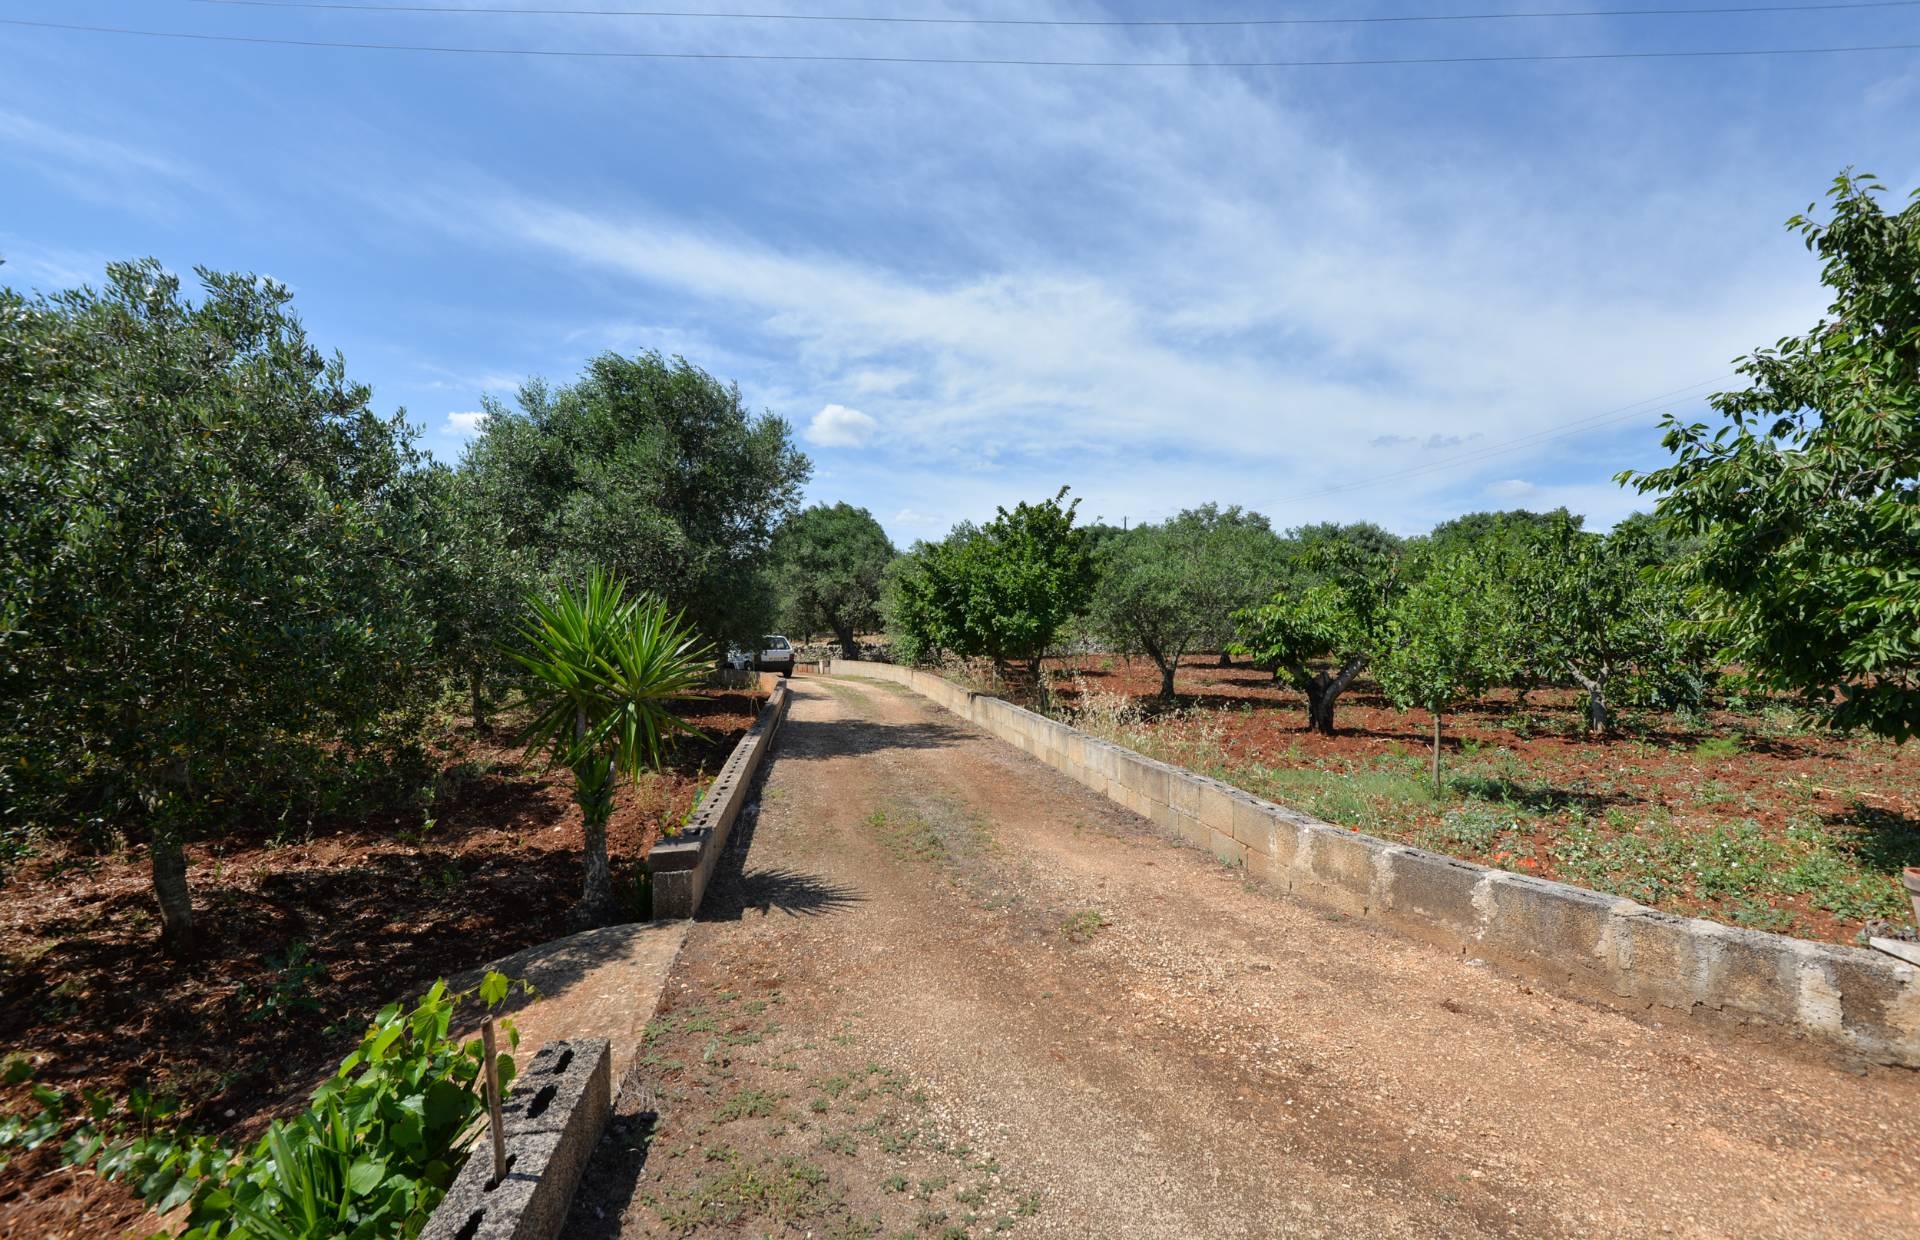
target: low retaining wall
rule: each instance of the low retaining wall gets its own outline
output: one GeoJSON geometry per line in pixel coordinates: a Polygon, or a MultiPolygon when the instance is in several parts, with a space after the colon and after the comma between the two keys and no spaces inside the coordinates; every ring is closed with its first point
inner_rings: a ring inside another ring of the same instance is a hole
{"type": "Polygon", "coordinates": [[[466,1164],[422,1231],[420,1240],[553,1240],[564,1227],[577,1184],[610,1116],[612,1103],[609,1044],[605,1039],[591,1038],[549,1043],[526,1066],[503,1105],[503,1132],[508,1169],[505,1179],[496,1183],[490,1139],[484,1134],[471,1147],[466,1164]]]}
{"type": "Polygon", "coordinates": [[[653,875],[653,915],[656,920],[692,918],[696,914],[719,857],[760,766],[786,713],[789,696],[786,681],[776,683],[762,712],[739,742],[707,790],[693,818],[682,832],[655,845],[648,859],[653,875]]]}
{"type": "Polygon", "coordinates": [[[1920,969],[1881,953],[1808,941],[1662,913],[1625,899],[1458,860],[1339,828],[1180,767],[1153,760],[988,695],[975,693],[933,674],[888,664],[834,660],[831,672],[886,680],[911,688],[1173,834],[1282,889],[1350,914],[1372,917],[1443,946],[1618,1001],[1711,1013],[1790,1030],[1878,1062],[1920,1068],[1920,969]]]}

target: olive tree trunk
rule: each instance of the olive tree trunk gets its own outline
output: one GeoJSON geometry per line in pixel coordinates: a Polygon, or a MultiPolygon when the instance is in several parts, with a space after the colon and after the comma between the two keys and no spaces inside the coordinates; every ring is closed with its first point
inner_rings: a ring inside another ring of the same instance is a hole
{"type": "Polygon", "coordinates": [[[153,828],[151,843],[152,883],[160,911],[162,949],[166,955],[177,958],[191,954],[195,946],[196,930],[186,875],[187,869],[182,836],[176,825],[166,824],[153,828]]]}
{"type": "Polygon", "coordinates": [[[476,733],[485,732],[488,726],[485,704],[483,674],[477,662],[470,669],[470,703],[473,728],[476,733]]]}

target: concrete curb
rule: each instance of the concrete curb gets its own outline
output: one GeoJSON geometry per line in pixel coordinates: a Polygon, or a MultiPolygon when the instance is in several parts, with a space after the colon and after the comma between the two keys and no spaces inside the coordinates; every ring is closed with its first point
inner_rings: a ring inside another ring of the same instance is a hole
{"type": "Polygon", "coordinates": [[[783,680],[775,685],[760,715],[735,747],[704,796],[690,824],[676,836],[655,845],[648,859],[653,875],[653,915],[655,920],[694,918],[737,816],[786,712],[789,699],[788,684],[783,680]]]}
{"type": "Polygon", "coordinates": [[[1786,1030],[1876,1062],[1920,1068],[1920,969],[1888,955],[1665,914],[1622,898],[1449,858],[1333,826],[1197,773],[1153,760],[988,695],[974,693],[933,674],[889,664],[833,660],[831,673],[881,679],[906,686],[1200,849],[1278,888],[1348,914],[1373,918],[1442,946],[1623,1005],[1656,1006],[1786,1030]]]}
{"type": "Polygon", "coordinates": [[[421,1240],[550,1240],[561,1233],[582,1172],[610,1117],[612,1104],[609,1043],[604,1038],[551,1042],[531,1060],[503,1105],[503,1129],[508,1168],[506,1179],[495,1184],[489,1141],[483,1136],[472,1148],[465,1166],[420,1234],[421,1240]]]}

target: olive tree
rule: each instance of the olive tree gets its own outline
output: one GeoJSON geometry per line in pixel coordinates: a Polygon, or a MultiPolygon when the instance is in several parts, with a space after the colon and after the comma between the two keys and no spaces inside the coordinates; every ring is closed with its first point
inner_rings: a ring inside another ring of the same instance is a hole
{"type": "Polygon", "coordinates": [[[165,945],[176,953],[191,947],[196,923],[187,882],[186,841],[249,815],[282,814],[376,775],[397,744],[412,737],[435,675],[433,619],[417,592],[439,555],[425,479],[402,416],[380,416],[338,357],[323,358],[290,311],[288,290],[266,279],[200,270],[201,300],[183,296],[180,280],[152,261],[110,265],[105,285],[36,298],[0,289],[0,726],[0,758],[9,806],[58,830],[89,821],[130,821],[147,834],[165,945]]]}
{"type": "Polygon", "coordinates": [[[815,505],[789,517],[775,534],[771,554],[772,568],[787,626],[808,633],[824,630],[832,633],[846,659],[859,657],[856,635],[878,621],[883,578],[897,554],[883,528],[868,510],[843,503],[815,505]]]}
{"type": "Polygon", "coordinates": [[[487,421],[462,462],[482,502],[503,524],[507,546],[531,552],[557,576],[579,581],[596,565],[618,573],[640,591],[658,595],[714,640],[754,638],[772,621],[775,604],[766,558],[775,527],[794,512],[811,467],[783,418],[749,412],[736,389],[688,362],[651,352],[632,357],[609,353],[593,359],[577,383],[556,387],[535,381],[521,389],[516,410],[489,400],[487,421]]]}
{"type": "Polygon", "coordinates": [[[1881,205],[1882,184],[1849,171],[1832,183],[1828,219],[1815,219],[1813,206],[1788,222],[1823,261],[1822,279],[1833,295],[1826,317],[1811,330],[1754,352],[1738,365],[1749,386],[1711,398],[1719,425],[1666,418],[1663,443],[1675,460],[1663,469],[1620,476],[1656,498],[1656,513],[1696,540],[1665,576],[1672,587],[1689,591],[1695,625],[1750,681],[1831,704],[1833,723],[1903,740],[1920,732],[1920,462],[1920,191],[1897,213],[1881,205]]]}
{"type": "Polygon", "coordinates": [[[542,576],[532,549],[514,545],[502,516],[490,507],[471,474],[435,466],[428,475],[436,497],[433,507],[442,554],[432,583],[431,606],[436,625],[436,646],[451,675],[465,683],[472,725],[477,732],[488,727],[488,703],[515,666],[501,646],[524,611],[524,598],[542,576]]]}
{"type": "Polygon", "coordinates": [[[1233,616],[1271,594],[1278,545],[1263,516],[1207,505],[1183,512],[1161,524],[1137,526],[1113,539],[1101,557],[1092,603],[1092,615],[1099,632],[1116,645],[1145,653],[1161,671],[1161,699],[1173,699],[1175,675],[1182,658],[1191,650],[1211,647],[1224,650],[1233,637],[1233,616]]]}

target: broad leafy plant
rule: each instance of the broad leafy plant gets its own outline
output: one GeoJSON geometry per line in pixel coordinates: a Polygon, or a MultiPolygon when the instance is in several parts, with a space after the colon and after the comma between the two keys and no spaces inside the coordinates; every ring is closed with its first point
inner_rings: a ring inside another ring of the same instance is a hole
{"type": "Polygon", "coordinates": [[[550,595],[531,595],[511,655],[531,677],[527,697],[535,712],[525,737],[529,753],[544,752],[552,764],[570,768],[583,817],[585,877],[576,920],[585,925],[607,924],[618,908],[608,862],[606,834],[618,781],[659,765],[666,750],[679,735],[699,733],[670,707],[702,683],[712,662],[711,647],[656,596],[626,597],[624,581],[596,569],[581,587],[564,587],[550,595]]]}
{"type": "MultiPolygon", "coordinates": [[[[169,1127],[174,1105],[137,1091],[123,1105],[91,1092],[78,1102],[49,1087],[35,1086],[38,1116],[0,1119],[0,1146],[34,1147],[67,1133],[61,1161],[129,1184],[156,1213],[187,1206],[185,1240],[246,1236],[283,1240],[406,1238],[418,1233],[454,1179],[483,1124],[485,1055],[480,1038],[462,1042],[449,1036],[452,1017],[474,993],[490,1009],[504,1001],[512,984],[503,974],[488,973],[475,992],[450,992],[438,981],[411,1010],[394,1003],[378,1013],[359,1045],[314,1093],[305,1112],[273,1123],[249,1149],[235,1150],[210,1137],[182,1133],[169,1127]]],[[[504,1094],[517,1071],[509,1054],[496,1058],[499,1087],[504,1094]]],[[[509,1048],[518,1047],[517,1029],[504,1022],[509,1048]]]]}

